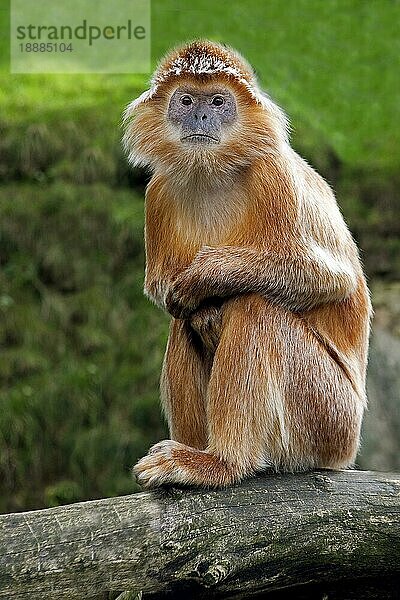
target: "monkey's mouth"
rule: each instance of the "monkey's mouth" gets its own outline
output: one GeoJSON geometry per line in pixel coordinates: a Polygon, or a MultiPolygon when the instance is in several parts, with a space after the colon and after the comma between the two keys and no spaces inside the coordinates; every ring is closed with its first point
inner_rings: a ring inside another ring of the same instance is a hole
{"type": "Polygon", "coordinates": [[[220,140],[216,138],[207,134],[202,134],[198,133],[196,134],[192,134],[181,137],[181,141],[183,142],[187,142],[195,144],[218,144],[220,140]]]}

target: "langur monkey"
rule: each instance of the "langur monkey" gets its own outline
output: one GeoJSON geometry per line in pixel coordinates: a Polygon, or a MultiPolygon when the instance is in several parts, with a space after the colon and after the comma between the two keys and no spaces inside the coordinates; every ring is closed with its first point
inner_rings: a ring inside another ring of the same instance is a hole
{"type": "Polygon", "coordinates": [[[352,465],[358,449],[362,416],[366,404],[365,383],[371,304],[357,249],[342,217],[330,187],[289,145],[287,120],[281,109],[260,89],[250,65],[234,50],[210,41],[195,41],[169,53],[160,63],[147,90],[126,109],[124,144],[132,164],[149,166],[153,174],[146,193],[145,248],[146,252],[145,295],[172,316],[160,384],[161,398],[172,438],[155,444],[133,469],[139,483],[146,488],[177,483],[211,487],[225,486],[264,471],[297,472],[316,468],[341,469],[352,465]]]}

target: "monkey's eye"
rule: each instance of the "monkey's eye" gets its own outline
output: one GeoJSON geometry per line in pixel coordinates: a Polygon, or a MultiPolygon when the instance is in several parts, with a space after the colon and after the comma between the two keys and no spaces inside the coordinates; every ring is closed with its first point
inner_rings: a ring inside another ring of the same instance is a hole
{"type": "Polygon", "coordinates": [[[183,95],[181,99],[181,103],[186,106],[188,106],[192,104],[192,98],[188,95],[183,95]]]}
{"type": "Polygon", "coordinates": [[[212,102],[213,105],[218,107],[223,105],[225,101],[222,95],[217,95],[213,97],[212,102]]]}

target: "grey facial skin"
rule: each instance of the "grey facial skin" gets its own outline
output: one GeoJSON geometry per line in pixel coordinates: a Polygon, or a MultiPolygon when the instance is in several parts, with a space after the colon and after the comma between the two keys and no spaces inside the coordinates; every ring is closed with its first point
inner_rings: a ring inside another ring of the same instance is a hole
{"type": "Polygon", "coordinates": [[[181,142],[192,145],[211,145],[220,143],[224,126],[232,125],[237,117],[237,108],[234,96],[228,89],[221,87],[202,90],[185,86],[176,89],[170,100],[167,117],[170,122],[179,128],[181,142]]]}

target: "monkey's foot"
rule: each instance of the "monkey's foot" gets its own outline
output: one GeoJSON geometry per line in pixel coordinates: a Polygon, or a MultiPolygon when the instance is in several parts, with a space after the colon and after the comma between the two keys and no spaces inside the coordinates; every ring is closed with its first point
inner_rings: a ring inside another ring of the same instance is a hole
{"type": "Polygon", "coordinates": [[[242,478],[238,474],[238,470],[213,454],[195,449],[172,440],[164,440],[150,448],[149,453],[136,464],[133,470],[139,484],[146,488],[157,487],[166,484],[172,484],[195,485],[211,487],[218,487],[228,485],[242,478]]]}

